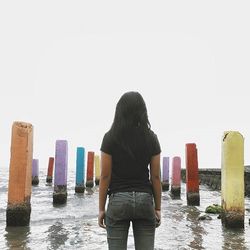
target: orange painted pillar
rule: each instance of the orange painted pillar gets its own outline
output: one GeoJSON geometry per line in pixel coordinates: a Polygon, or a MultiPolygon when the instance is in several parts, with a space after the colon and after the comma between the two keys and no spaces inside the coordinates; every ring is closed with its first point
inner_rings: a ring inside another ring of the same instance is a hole
{"type": "Polygon", "coordinates": [[[33,127],[31,124],[23,122],[14,122],[12,126],[11,149],[8,190],[8,202],[6,214],[6,220],[7,226],[25,226],[29,225],[30,219],[31,208],[30,201],[31,192],[32,176],[32,169],[33,147],[33,127]]]}
{"type": "Polygon", "coordinates": [[[181,188],[181,158],[178,156],[174,156],[172,160],[172,173],[171,190],[171,194],[173,198],[180,198],[181,188]]]}
{"type": "Polygon", "coordinates": [[[46,183],[52,183],[53,175],[54,158],[55,157],[49,157],[48,169],[47,172],[46,183]]]}
{"type": "Polygon", "coordinates": [[[87,176],[86,187],[88,187],[92,188],[94,185],[93,177],[94,167],[94,152],[88,152],[87,161],[87,176]]]}
{"type": "Polygon", "coordinates": [[[187,199],[187,203],[188,205],[199,206],[200,204],[199,185],[198,163],[197,151],[196,144],[194,143],[189,143],[187,144],[186,145],[186,185],[187,199]]]}

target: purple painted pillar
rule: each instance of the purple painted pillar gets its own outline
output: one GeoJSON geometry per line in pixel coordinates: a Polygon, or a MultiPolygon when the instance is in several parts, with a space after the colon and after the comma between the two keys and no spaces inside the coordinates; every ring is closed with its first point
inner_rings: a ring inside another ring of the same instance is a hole
{"type": "Polygon", "coordinates": [[[172,173],[171,190],[171,194],[173,198],[180,198],[181,188],[181,158],[178,156],[174,156],[172,160],[172,173]]]}
{"type": "Polygon", "coordinates": [[[66,203],[67,199],[67,178],[68,158],[68,144],[66,140],[57,140],[56,143],[55,161],[54,182],[53,203],[56,204],[62,204],[66,203]]]}
{"type": "Polygon", "coordinates": [[[39,183],[39,160],[37,159],[33,159],[32,162],[32,185],[38,185],[39,183]]]}
{"type": "Polygon", "coordinates": [[[169,157],[163,157],[163,163],[162,170],[163,168],[162,184],[162,190],[165,191],[169,190],[169,157]]]}

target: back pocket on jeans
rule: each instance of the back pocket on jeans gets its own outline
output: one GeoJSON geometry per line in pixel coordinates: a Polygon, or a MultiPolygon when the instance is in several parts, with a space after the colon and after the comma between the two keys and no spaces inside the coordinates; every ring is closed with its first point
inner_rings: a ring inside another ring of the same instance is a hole
{"type": "Polygon", "coordinates": [[[147,193],[143,194],[138,198],[136,205],[136,217],[143,219],[145,219],[154,220],[155,218],[154,208],[153,203],[153,196],[150,194],[145,194],[147,193]]]}
{"type": "Polygon", "coordinates": [[[128,219],[129,215],[130,206],[128,202],[129,201],[123,201],[116,199],[111,199],[113,200],[109,202],[107,210],[107,216],[113,219],[119,220],[128,219]]]}

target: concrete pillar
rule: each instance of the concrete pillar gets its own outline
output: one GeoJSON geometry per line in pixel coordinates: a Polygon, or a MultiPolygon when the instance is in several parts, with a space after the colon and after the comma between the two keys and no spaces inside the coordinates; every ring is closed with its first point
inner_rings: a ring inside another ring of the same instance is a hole
{"type": "Polygon", "coordinates": [[[85,172],[85,149],[82,147],[77,147],[77,151],[76,168],[76,181],[75,192],[78,193],[84,193],[85,187],[85,182],[84,178],[85,172]]]}
{"type": "Polygon", "coordinates": [[[8,202],[6,214],[6,222],[7,226],[25,226],[29,225],[30,219],[31,207],[30,203],[31,189],[32,163],[33,153],[33,127],[31,124],[22,122],[14,122],[12,126],[11,149],[8,190],[8,202]]]}
{"type": "Polygon", "coordinates": [[[222,143],[222,160],[221,183],[221,190],[222,206],[223,212],[221,218],[224,225],[229,228],[244,228],[244,213],[245,209],[244,200],[244,139],[242,135],[238,132],[234,131],[224,132],[222,143]]]}
{"type": "Polygon", "coordinates": [[[87,176],[86,187],[92,188],[94,185],[93,177],[94,167],[94,152],[88,152],[87,165],[87,176]]]}
{"type": "Polygon", "coordinates": [[[46,183],[52,183],[53,175],[54,158],[55,157],[49,157],[48,169],[47,172],[46,183]]]}
{"type": "Polygon", "coordinates": [[[68,160],[68,144],[66,140],[57,140],[56,143],[55,164],[55,174],[54,185],[53,200],[53,204],[62,204],[66,203],[67,199],[67,180],[68,160]]]}
{"type": "Polygon", "coordinates": [[[186,184],[187,200],[187,204],[190,205],[195,206],[199,206],[200,204],[199,185],[198,163],[197,151],[196,144],[194,143],[190,143],[186,144],[186,184]]]}
{"type": "Polygon", "coordinates": [[[98,185],[99,185],[100,177],[100,159],[99,155],[95,155],[94,160],[95,158],[95,184],[98,185]]]}
{"type": "Polygon", "coordinates": [[[162,175],[162,190],[165,191],[169,190],[169,157],[163,157],[162,175]]]}
{"type": "Polygon", "coordinates": [[[174,156],[172,162],[172,173],[171,190],[171,194],[173,198],[180,198],[181,190],[181,158],[177,156],[174,156]]]}
{"type": "Polygon", "coordinates": [[[36,186],[37,185],[39,184],[39,160],[37,159],[33,159],[32,162],[32,185],[36,186]]]}

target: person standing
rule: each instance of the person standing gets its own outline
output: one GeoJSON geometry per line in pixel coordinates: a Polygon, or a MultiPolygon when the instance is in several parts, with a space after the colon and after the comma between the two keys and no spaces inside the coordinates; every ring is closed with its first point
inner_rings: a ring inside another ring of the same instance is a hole
{"type": "Polygon", "coordinates": [[[136,250],[149,250],[154,249],[155,232],[155,228],[161,224],[161,191],[160,168],[160,158],[161,148],[157,136],[151,129],[148,117],[146,105],[140,93],[136,92],[126,92],[120,99],[117,104],[113,123],[109,131],[104,135],[101,147],[101,174],[99,186],[99,211],[98,222],[99,226],[106,229],[108,245],[110,250],[120,250],[127,249],[127,241],[130,224],[132,222],[134,241],[136,250]],[[106,212],[105,210],[107,196],[110,196],[106,212]]]}

